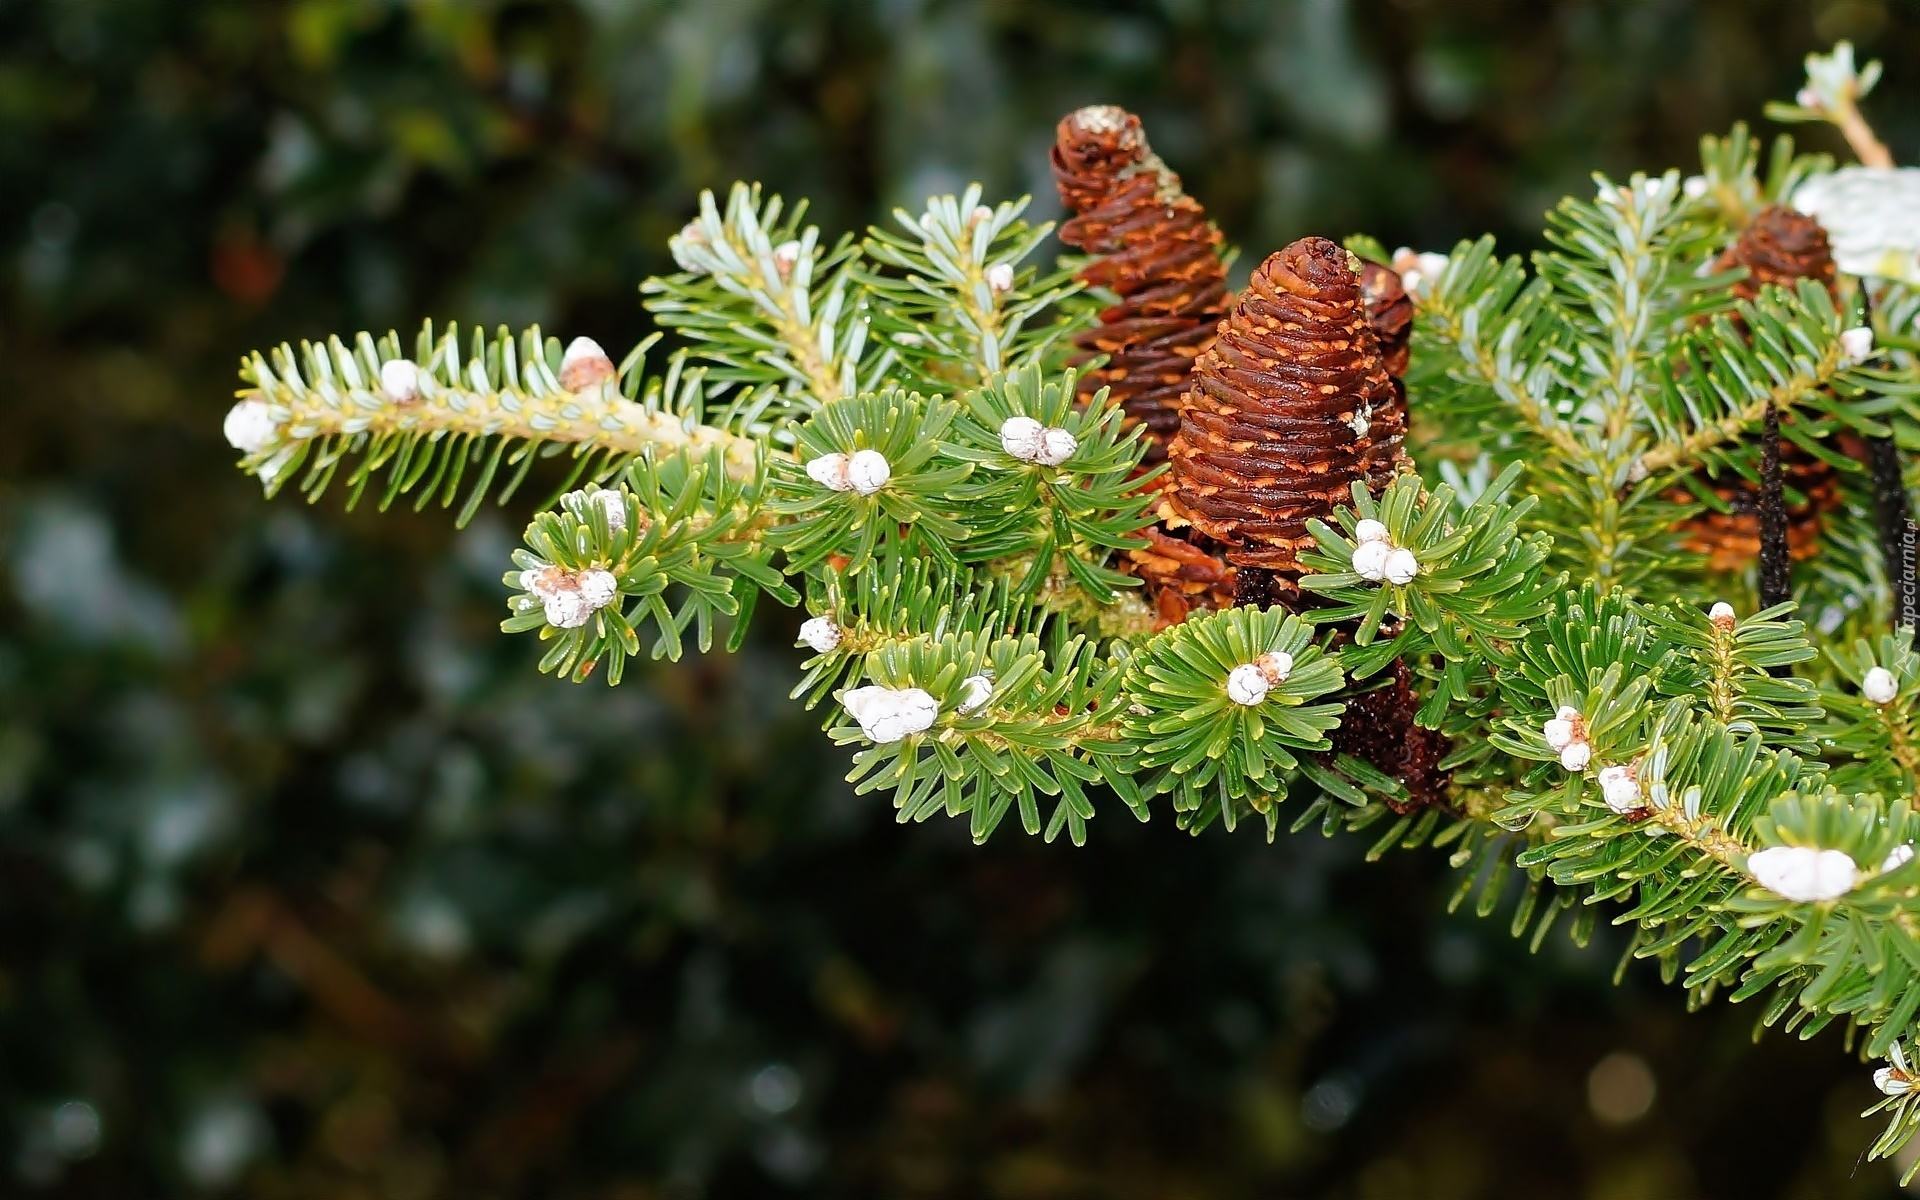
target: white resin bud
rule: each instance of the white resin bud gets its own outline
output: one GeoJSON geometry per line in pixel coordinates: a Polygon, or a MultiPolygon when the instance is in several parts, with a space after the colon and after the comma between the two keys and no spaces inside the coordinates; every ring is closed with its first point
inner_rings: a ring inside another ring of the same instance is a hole
{"type": "Polygon", "coordinates": [[[1823,106],[1819,93],[1810,87],[1803,87],[1796,92],[1796,102],[1800,107],[1817,111],[1821,110],[1823,106]]]}
{"type": "Polygon", "coordinates": [[[1896,870],[1912,860],[1915,855],[1915,847],[1911,844],[1902,844],[1895,847],[1890,851],[1881,864],[1880,871],[1884,873],[1896,870]]]}
{"type": "Polygon", "coordinates": [[[1395,585],[1403,586],[1412,582],[1420,572],[1420,565],[1411,551],[1404,548],[1395,548],[1387,556],[1383,568],[1386,581],[1395,585]]]}
{"type": "Polygon", "coordinates": [[[1709,620],[1715,627],[1724,631],[1730,631],[1736,626],[1736,614],[1734,608],[1728,603],[1723,601],[1714,603],[1708,613],[1709,620]]]}
{"type": "Polygon", "coordinates": [[[919,688],[897,689],[874,685],[851,690],[842,697],[842,705],[860,726],[864,734],[873,742],[880,744],[896,742],[930,728],[938,713],[938,704],[928,692],[919,688]]]}
{"type": "Polygon", "coordinates": [[[1682,192],[1688,199],[1697,200],[1705,197],[1709,190],[1709,183],[1704,175],[1692,175],[1683,180],[1682,192]]]}
{"type": "Polygon", "coordinates": [[[543,601],[560,592],[573,589],[572,577],[563,569],[549,564],[523,570],[520,574],[519,583],[522,588],[543,601]]]}
{"type": "Polygon", "coordinates": [[[1572,772],[1583,772],[1591,762],[1592,752],[1590,744],[1583,740],[1574,740],[1560,750],[1559,760],[1563,769],[1572,772]]]}
{"type": "Polygon", "coordinates": [[[420,371],[416,363],[406,359],[392,359],[382,364],[380,371],[381,391],[386,399],[395,404],[408,404],[420,398],[420,371]]]}
{"type": "Polygon", "coordinates": [[[1359,521],[1354,529],[1356,542],[1362,544],[1389,541],[1389,532],[1385,524],[1371,517],[1359,521]]]}
{"type": "Polygon", "coordinates": [[[1439,278],[1447,268],[1450,259],[1447,255],[1434,252],[1422,252],[1416,257],[1417,269],[1424,277],[1430,280],[1439,278]]]}
{"type": "Polygon", "coordinates": [[[223,433],[233,448],[249,455],[265,450],[277,440],[279,432],[266,402],[256,399],[248,399],[235,404],[223,421],[223,433]]]}
{"type": "Polygon", "coordinates": [[[544,610],[546,622],[558,628],[574,628],[586,624],[593,610],[579,590],[575,588],[568,588],[550,593],[544,597],[544,610]]]}
{"type": "Polygon", "coordinates": [[[1013,287],[1014,275],[1012,265],[1008,263],[997,263],[989,267],[985,274],[986,281],[991,291],[995,294],[1004,293],[1013,287]]]}
{"type": "Polygon", "coordinates": [[[848,460],[847,477],[851,489],[862,495],[870,495],[882,489],[890,479],[891,471],[888,461],[877,451],[866,449],[855,452],[848,460]]]}
{"type": "Polygon", "coordinates": [[[1035,460],[1038,464],[1046,466],[1057,466],[1063,464],[1077,451],[1079,444],[1077,437],[1066,429],[1054,427],[1044,430],[1041,439],[1040,450],[1035,460]]]}
{"type": "Polygon", "coordinates": [[[994,215],[993,209],[985,205],[978,205],[970,211],[969,226],[976,225],[982,222],[991,220],[994,215]]]}
{"type": "Polygon", "coordinates": [[[1597,773],[1603,799],[1612,812],[1624,814],[1643,807],[1641,792],[1634,767],[1630,765],[1617,765],[1603,768],[1597,773]]]}
{"type": "Polygon", "coordinates": [[[1035,462],[1042,451],[1042,442],[1046,429],[1039,421],[1027,416],[1021,415],[1008,418],[1002,425],[999,432],[1001,444],[1006,453],[1022,461],[1035,462]]]}
{"type": "Polygon", "coordinates": [[[805,466],[806,473],[813,481],[830,490],[839,492],[852,491],[854,486],[850,476],[850,455],[834,452],[811,459],[805,466]]]}
{"type": "Polygon", "coordinates": [[[1885,667],[1875,666],[1865,674],[1862,684],[1862,693],[1865,698],[1878,705],[1888,705],[1896,698],[1899,688],[1895,676],[1885,667]]]}
{"type": "Polygon", "coordinates": [[[575,392],[594,386],[612,377],[615,373],[614,364],[599,344],[589,337],[576,337],[566,348],[563,354],[558,380],[564,389],[575,392]]]}
{"type": "Polygon", "coordinates": [[[1557,717],[1544,722],[1542,729],[1543,737],[1548,747],[1557,753],[1563,750],[1577,739],[1574,721],[1557,717]]]}
{"type": "Polygon", "coordinates": [[[1385,541],[1363,541],[1357,546],[1352,559],[1353,570],[1365,579],[1379,581],[1385,578],[1387,560],[1394,549],[1385,541]]]}
{"type": "Polygon", "coordinates": [[[1226,685],[1226,693],[1232,702],[1245,706],[1257,705],[1265,699],[1271,686],[1258,665],[1250,663],[1237,666],[1230,672],[1226,685]]]}
{"type": "Polygon", "coordinates": [[[617,578],[609,571],[599,568],[592,568],[580,573],[577,586],[583,601],[592,609],[597,610],[613,602],[618,594],[617,578]]]}
{"type": "Polygon", "coordinates": [[[1289,677],[1294,665],[1294,658],[1290,653],[1283,651],[1269,651],[1256,658],[1253,664],[1260,672],[1267,683],[1271,686],[1277,686],[1286,681],[1289,677]]]}
{"type": "Polygon", "coordinates": [[[798,633],[799,641],[819,654],[830,653],[842,643],[843,631],[830,617],[812,617],[803,623],[798,633]]]}
{"type": "Polygon", "coordinates": [[[783,279],[790,275],[801,253],[801,244],[795,240],[789,240],[773,248],[772,255],[776,268],[783,279]]]}
{"type": "Polygon", "coordinates": [[[1842,851],[1793,846],[1778,846],[1755,852],[1747,858],[1747,870],[1759,884],[1786,899],[1799,902],[1831,900],[1852,891],[1858,879],[1858,868],[1852,859],[1842,851]]]}
{"type": "Polygon", "coordinates": [[[961,681],[961,698],[956,707],[959,714],[966,715],[975,712],[986,705],[993,693],[993,680],[986,674],[976,674],[967,677],[961,681]]]}
{"type": "Polygon", "coordinates": [[[1874,338],[1873,329],[1863,326],[1847,329],[1838,336],[1844,357],[1850,362],[1860,362],[1871,356],[1874,349],[1874,338]]]}

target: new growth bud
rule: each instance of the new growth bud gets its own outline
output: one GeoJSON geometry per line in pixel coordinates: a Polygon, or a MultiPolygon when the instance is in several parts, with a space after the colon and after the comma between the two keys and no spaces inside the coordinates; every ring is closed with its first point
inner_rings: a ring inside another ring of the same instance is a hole
{"type": "Polygon", "coordinates": [[[1603,799],[1609,809],[1618,814],[1626,814],[1644,807],[1635,767],[1631,765],[1617,765],[1603,768],[1597,773],[1603,799]]]}
{"type": "Polygon", "coordinates": [[[882,489],[889,482],[891,471],[887,459],[877,451],[865,449],[853,453],[848,462],[847,477],[852,490],[862,495],[870,495],[882,489]]]}
{"type": "Polygon", "coordinates": [[[621,532],[627,528],[628,520],[628,511],[624,495],[619,490],[603,489],[591,494],[591,502],[599,507],[603,513],[610,531],[621,532]]]}
{"type": "Polygon", "coordinates": [[[1862,695],[1874,704],[1883,705],[1891,704],[1898,694],[1899,686],[1896,677],[1885,667],[1875,666],[1866,673],[1862,682],[1862,695]]]}
{"type": "Polygon", "coordinates": [[[558,628],[576,628],[586,624],[594,612],[614,602],[618,595],[618,581],[612,573],[602,568],[591,568],[575,573],[554,565],[545,565],[521,571],[519,585],[541,603],[547,623],[558,628]]]}
{"type": "Polygon", "coordinates": [[[830,617],[812,617],[801,625],[798,635],[799,641],[819,654],[829,653],[839,647],[843,638],[843,631],[830,617]]]}
{"type": "Polygon", "coordinates": [[[234,405],[223,422],[223,433],[233,448],[249,455],[264,451],[277,440],[279,432],[266,402],[256,399],[246,399],[234,405]]]}
{"type": "Polygon", "coordinates": [[[1824,901],[1834,899],[1852,890],[1858,880],[1858,866],[1845,852],[1800,846],[1777,846],[1755,852],[1747,858],[1747,870],[1759,884],[1786,899],[1798,902],[1824,901]]]}
{"type": "Polygon", "coordinates": [[[956,707],[959,714],[966,715],[975,712],[987,704],[993,694],[993,682],[990,676],[985,674],[974,674],[963,679],[961,685],[961,698],[956,707]]]}
{"type": "Polygon", "coordinates": [[[1872,356],[1874,349],[1874,333],[1870,327],[1862,326],[1847,329],[1840,334],[1839,338],[1844,358],[1851,363],[1861,362],[1872,356]]]}
{"type": "Polygon", "coordinates": [[[1271,687],[1265,675],[1255,663],[1238,665],[1230,671],[1226,684],[1226,693],[1231,701],[1244,706],[1252,706],[1263,702],[1271,687]]]}
{"type": "Polygon", "coordinates": [[[842,696],[842,705],[860,726],[866,737],[878,745],[895,742],[930,728],[938,713],[938,703],[928,692],[919,688],[897,689],[874,685],[853,689],[842,696]]]}
{"type": "Polygon", "coordinates": [[[564,389],[574,392],[585,390],[610,378],[615,374],[614,364],[599,344],[589,337],[577,337],[567,346],[563,355],[559,375],[559,382],[564,389]]]}
{"type": "Polygon", "coordinates": [[[420,368],[413,362],[406,359],[392,359],[382,364],[380,371],[381,392],[389,402],[402,405],[412,403],[420,398],[420,368]]]}
{"type": "Polygon", "coordinates": [[[884,487],[890,478],[890,467],[885,457],[876,451],[868,449],[849,454],[834,452],[814,458],[806,464],[806,472],[817,484],[837,492],[856,492],[862,495],[871,495],[884,487]]]}
{"type": "Polygon", "coordinates": [[[1014,458],[1039,465],[1057,466],[1065,462],[1079,448],[1077,437],[1064,428],[1046,427],[1036,420],[1025,416],[1014,416],[1003,422],[1000,431],[1000,441],[1003,449],[1014,458]]]}

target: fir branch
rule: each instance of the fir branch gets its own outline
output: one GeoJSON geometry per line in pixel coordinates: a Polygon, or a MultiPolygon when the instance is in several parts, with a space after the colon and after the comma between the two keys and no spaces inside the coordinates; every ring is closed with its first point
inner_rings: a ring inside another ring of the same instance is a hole
{"type": "Polygon", "coordinates": [[[490,340],[476,329],[465,353],[455,325],[438,335],[428,321],[416,341],[412,359],[403,355],[398,335],[359,334],[351,348],[337,338],[254,354],[243,361],[240,400],[228,418],[228,437],[245,453],[242,468],[259,476],[271,496],[306,466],[300,486],[310,501],[320,497],[345,465],[350,507],[384,468],[387,476],[379,503],[383,509],[404,493],[416,493],[416,509],[435,500],[447,507],[466,489],[459,520],[463,525],[488,495],[510,496],[538,457],[567,450],[576,460],[571,479],[609,480],[633,455],[653,451],[721,454],[728,472],[741,477],[754,471],[759,444],[743,432],[761,416],[758,406],[745,402],[710,412],[702,397],[701,377],[675,357],[663,379],[644,375],[645,356],[657,337],[641,342],[618,369],[583,338],[572,351],[594,369],[574,374],[572,388],[564,385],[566,355],[559,343],[532,327],[516,339],[503,328],[490,340]]]}
{"type": "Polygon", "coordinates": [[[1520,528],[1537,502],[1531,497],[1514,503],[1506,499],[1525,469],[1517,463],[1505,470],[1471,505],[1456,508],[1453,487],[1443,484],[1429,495],[1417,476],[1399,476],[1376,501],[1361,482],[1352,486],[1354,505],[1337,511],[1340,531],[1316,519],[1307,523],[1320,548],[1300,560],[1315,573],[1303,577],[1301,587],[1325,598],[1327,604],[1304,615],[1312,623],[1352,623],[1354,647],[1345,653],[1346,665],[1355,678],[1365,678],[1395,658],[1417,654],[1430,647],[1452,663],[1522,637],[1524,624],[1544,614],[1558,582],[1542,577],[1552,539],[1543,534],[1522,535],[1520,528]],[[1378,637],[1390,612],[1407,628],[1389,640],[1378,637]],[[1403,566],[1394,560],[1400,551],[1410,556],[1403,566]],[[1377,562],[1361,562],[1370,550],[1377,562]]]}
{"type": "Polygon", "coordinates": [[[856,575],[880,557],[889,568],[924,554],[951,570],[959,562],[953,547],[967,535],[967,529],[948,514],[950,492],[970,474],[971,466],[946,459],[940,446],[958,410],[954,402],[891,389],[878,393],[848,397],[826,404],[798,430],[794,457],[778,456],[772,462],[770,512],[787,519],[769,535],[786,554],[790,571],[808,572],[835,559],[837,568],[856,575]]]}
{"type": "Polygon", "coordinates": [[[1882,635],[1875,644],[1862,639],[1849,646],[1828,648],[1827,656],[1849,688],[1830,687],[1821,699],[1834,719],[1819,730],[1824,741],[1853,762],[1836,770],[1836,782],[1845,787],[1910,795],[1920,791],[1920,651],[1897,632],[1882,635]]]}
{"type": "Polygon", "coordinates": [[[1849,412],[1830,391],[1837,387],[1850,398],[1876,394],[1883,382],[1869,372],[1854,369],[1840,340],[1840,316],[1823,287],[1803,279],[1794,293],[1769,288],[1756,303],[1741,302],[1736,313],[1747,333],[1723,317],[1681,341],[1662,386],[1648,397],[1647,416],[1651,442],[1635,458],[1634,475],[1644,477],[1695,466],[1743,438],[1763,421],[1769,405],[1784,414],[1806,404],[1859,425],[1870,412],[1898,406],[1898,399],[1849,412]]]}
{"type": "Polygon", "coordinates": [[[848,235],[824,250],[817,226],[802,226],[805,201],[788,211],[778,195],[763,200],[758,185],[734,184],[723,215],[710,191],[701,193],[699,215],[669,243],[681,273],[649,279],[641,287],[648,308],[663,325],[681,330],[694,343],[693,352],[713,364],[712,379],[776,394],[790,415],[805,415],[831,400],[879,388],[892,359],[884,350],[869,345],[867,302],[857,276],[859,248],[848,235]]]}
{"type": "Polygon", "coordinates": [[[1106,785],[1145,819],[1130,749],[1120,738],[1119,696],[1125,659],[1103,658],[1082,638],[1059,640],[1045,650],[1038,632],[998,637],[985,631],[963,630],[886,642],[867,654],[860,670],[871,686],[838,692],[844,718],[828,730],[837,743],[865,743],[848,777],[861,792],[890,787],[900,821],[923,820],[936,813],[970,816],[973,839],[985,842],[1009,811],[1017,811],[1026,831],[1051,840],[1064,830],[1076,845],[1085,842],[1085,823],[1095,814],[1088,787],[1106,785]],[[1041,799],[1053,798],[1053,811],[1042,824],[1041,799]]]}
{"type": "Polygon", "coordinates": [[[1534,436],[1562,458],[1580,453],[1572,433],[1558,417],[1549,393],[1557,377],[1550,324],[1534,319],[1548,296],[1545,282],[1529,280],[1519,257],[1497,258],[1491,236],[1456,245],[1442,274],[1426,288],[1415,290],[1414,385],[1444,386],[1441,408],[1458,419],[1496,419],[1502,426],[1534,436]]]}
{"type": "Polygon", "coordinates": [[[536,516],[504,582],[517,592],[508,602],[512,615],[500,626],[504,632],[534,631],[551,644],[539,667],[582,682],[606,659],[608,684],[620,682],[626,659],[640,653],[650,636],[652,657],[679,658],[689,627],[701,652],[708,651],[719,618],[736,618],[736,641],[762,590],[791,605],[799,599],[771,564],[771,551],[758,520],[755,492],[728,476],[716,455],[700,461],[672,455],[665,459],[637,458],[616,489],[587,488],[565,496],[555,510],[536,516]]]}
{"type": "Polygon", "coordinates": [[[1142,426],[1123,424],[1124,413],[1104,402],[1104,390],[1086,407],[1076,405],[1076,376],[1071,369],[1049,378],[1035,365],[993,379],[971,394],[944,450],[952,459],[974,465],[972,480],[952,493],[955,514],[969,530],[961,556],[975,562],[999,560],[1019,564],[1018,590],[1031,597],[1042,593],[1060,573],[1099,605],[1110,604],[1139,581],[1105,566],[1114,551],[1145,544],[1138,532],[1153,522],[1151,483],[1159,471],[1135,476],[1145,447],[1142,426]]]}
{"type": "Polygon", "coordinates": [[[1141,645],[1127,669],[1125,732],[1139,747],[1139,767],[1159,771],[1146,785],[1149,792],[1170,794],[1181,826],[1197,832],[1218,818],[1230,831],[1244,812],[1263,816],[1270,838],[1277,829],[1277,804],[1287,796],[1289,782],[1304,766],[1300,752],[1329,750],[1325,734],[1338,724],[1343,705],[1321,702],[1344,683],[1340,659],[1311,644],[1311,626],[1285,610],[1242,607],[1191,618],[1141,645]]]}
{"type": "Polygon", "coordinates": [[[856,276],[874,297],[875,335],[892,349],[903,384],[933,391],[964,390],[1046,360],[1077,324],[1064,319],[1042,324],[1037,319],[1080,289],[1067,269],[1045,274],[1025,261],[1048,239],[1053,223],[1031,225],[1020,219],[1031,197],[990,207],[981,204],[982,188],[974,183],[961,197],[933,196],[919,217],[897,208],[893,214],[906,236],[874,226],[863,244],[867,258],[898,273],[861,269],[856,276]]]}

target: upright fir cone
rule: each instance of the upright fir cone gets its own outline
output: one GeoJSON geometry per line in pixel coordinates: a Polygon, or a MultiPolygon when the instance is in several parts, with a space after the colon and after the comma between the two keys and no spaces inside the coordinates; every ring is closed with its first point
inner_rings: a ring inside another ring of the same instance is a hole
{"type": "MultiPolygon", "coordinates": [[[[1099,326],[1076,336],[1079,364],[1104,354],[1106,364],[1079,377],[1080,396],[1087,401],[1103,387],[1130,418],[1146,426],[1148,466],[1166,460],[1166,446],[1179,429],[1179,408],[1195,358],[1211,344],[1227,301],[1221,236],[1196,202],[1182,192],[1178,178],[1151,152],[1137,117],[1115,106],[1089,106],[1060,121],[1051,162],[1063,202],[1076,214],[1061,227],[1062,242],[1099,256],[1079,273],[1083,283],[1115,291],[1121,300],[1101,313],[1099,326]]],[[[1162,626],[1180,623],[1192,610],[1225,608],[1234,602],[1234,570],[1216,554],[1177,531],[1157,526],[1146,531],[1149,545],[1128,552],[1125,567],[1143,580],[1146,596],[1162,626]]]]}
{"type": "Polygon", "coordinates": [[[1241,599],[1298,604],[1299,552],[1313,544],[1305,525],[1349,501],[1352,481],[1384,479],[1398,458],[1405,417],[1389,444],[1379,439],[1373,418],[1395,405],[1395,391],[1366,314],[1357,262],[1346,250],[1323,238],[1305,238],[1270,256],[1254,273],[1211,348],[1198,359],[1182,416],[1181,432],[1171,447],[1173,509],[1200,533],[1226,546],[1226,560],[1239,569],[1241,599]]]}
{"type": "MultiPolygon", "coordinates": [[[[1745,267],[1749,275],[1732,286],[1733,295],[1751,302],[1768,285],[1792,288],[1799,279],[1815,279],[1833,292],[1837,272],[1825,232],[1814,218],[1775,204],[1761,210],[1733,244],[1715,262],[1716,271],[1745,267]]],[[[1730,506],[1731,512],[1706,511],[1688,519],[1682,527],[1688,548],[1706,554],[1714,570],[1743,570],[1758,559],[1761,548],[1760,488],[1736,476],[1713,481],[1702,475],[1698,478],[1730,506]]],[[[1824,516],[1843,504],[1836,469],[1789,440],[1780,444],[1782,482],[1804,498],[1787,509],[1787,542],[1790,557],[1803,560],[1817,552],[1824,516]]],[[[1672,493],[1675,500],[1690,501],[1693,495],[1684,488],[1672,493]]]]}
{"type": "Polygon", "coordinates": [[[1063,203],[1076,214],[1059,229],[1062,242],[1099,257],[1079,273],[1082,282],[1118,293],[1121,301],[1100,313],[1100,325],[1075,337],[1081,363],[1097,355],[1108,355],[1106,366],[1084,373],[1079,384],[1083,399],[1108,386],[1111,400],[1148,428],[1148,465],[1165,460],[1167,444],[1179,429],[1179,408],[1194,359],[1210,345],[1228,302],[1220,235],[1198,203],[1183,193],[1179,179],[1150,149],[1137,117],[1116,106],[1086,106],[1060,120],[1050,161],[1063,203]]]}

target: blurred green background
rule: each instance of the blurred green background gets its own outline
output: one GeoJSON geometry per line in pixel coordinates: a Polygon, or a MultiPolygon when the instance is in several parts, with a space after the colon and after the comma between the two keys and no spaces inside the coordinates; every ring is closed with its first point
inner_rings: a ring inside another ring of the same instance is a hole
{"type": "Polygon", "coordinates": [[[1920,160],[1920,7],[1908,0],[1285,0],[997,0],[0,0],[0,1105],[0,1196],[692,1200],[697,1197],[1864,1197],[1896,1194],[1888,1166],[1863,1162],[1871,1084],[1834,1038],[1750,1040],[1755,1013],[1722,1005],[1697,1016],[1645,966],[1611,985],[1619,939],[1527,952],[1494,920],[1444,913],[1455,880],[1431,853],[1363,865],[1358,841],[1181,834],[1108,811],[1080,851],[1007,834],[975,850],[960,823],[903,828],[839,780],[844,762],[791,703],[793,614],[769,613],[747,652],[643,670],[617,691],[541,678],[532,641],[498,636],[505,558],[535,494],[456,533],[448,517],[263,501],[218,435],[242,351],[282,339],[449,317],[593,335],[618,353],[650,328],[635,291],[703,189],[746,177],[803,196],[831,232],[975,179],[1055,211],[1044,156],[1058,115],[1094,100],[1125,103],[1250,260],[1294,236],[1357,230],[1431,249],[1485,230],[1526,249],[1553,197],[1590,188],[1586,173],[1691,165],[1697,140],[1797,88],[1802,54],[1848,36],[1889,68],[1869,110],[1898,158],[1920,160]]]}

